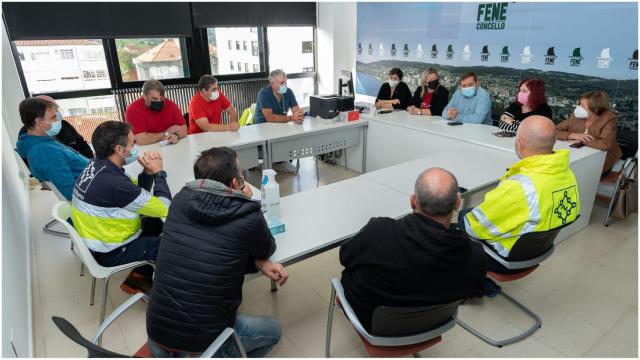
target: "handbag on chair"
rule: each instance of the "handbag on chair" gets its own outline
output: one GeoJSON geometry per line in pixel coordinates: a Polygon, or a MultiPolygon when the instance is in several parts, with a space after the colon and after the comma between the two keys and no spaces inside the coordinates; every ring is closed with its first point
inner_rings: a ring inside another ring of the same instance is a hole
{"type": "Polygon", "coordinates": [[[622,185],[617,198],[613,207],[611,215],[616,218],[620,219],[624,219],[633,212],[637,210],[638,206],[638,186],[636,178],[630,178],[625,181],[622,185]]]}

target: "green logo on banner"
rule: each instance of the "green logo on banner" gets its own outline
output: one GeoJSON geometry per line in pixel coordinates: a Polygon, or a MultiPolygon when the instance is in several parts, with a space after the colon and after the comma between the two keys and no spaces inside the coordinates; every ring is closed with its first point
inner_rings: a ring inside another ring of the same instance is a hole
{"type": "Polygon", "coordinates": [[[476,30],[501,30],[505,29],[507,17],[506,13],[508,5],[507,1],[502,3],[484,3],[478,5],[477,20],[476,30]]]}

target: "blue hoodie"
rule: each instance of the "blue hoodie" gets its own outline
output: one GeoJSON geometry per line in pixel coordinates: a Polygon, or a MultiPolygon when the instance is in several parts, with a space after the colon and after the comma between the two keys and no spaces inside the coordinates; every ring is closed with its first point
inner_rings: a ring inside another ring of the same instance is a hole
{"type": "Polygon", "coordinates": [[[16,144],[18,153],[22,157],[27,159],[31,173],[36,178],[41,181],[51,181],[62,194],[71,201],[73,188],[76,180],[90,161],[85,157],[74,150],[62,144],[51,137],[47,136],[34,136],[27,133],[21,133],[16,144]]]}

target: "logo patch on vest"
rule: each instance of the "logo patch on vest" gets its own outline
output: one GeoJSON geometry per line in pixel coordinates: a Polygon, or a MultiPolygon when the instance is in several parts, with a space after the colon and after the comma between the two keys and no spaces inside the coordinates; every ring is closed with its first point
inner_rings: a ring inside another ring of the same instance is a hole
{"type": "Polygon", "coordinates": [[[550,228],[555,228],[562,225],[565,225],[572,216],[571,216],[576,210],[578,202],[577,195],[576,186],[572,186],[572,187],[553,192],[552,194],[553,204],[553,210],[550,228]]]}

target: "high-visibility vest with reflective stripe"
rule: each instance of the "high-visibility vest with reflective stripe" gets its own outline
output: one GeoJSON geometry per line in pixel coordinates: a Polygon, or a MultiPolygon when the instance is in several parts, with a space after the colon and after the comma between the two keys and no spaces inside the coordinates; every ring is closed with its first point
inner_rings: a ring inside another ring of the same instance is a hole
{"type": "Polygon", "coordinates": [[[464,220],[465,229],[471,237],[488,241],[500,255],[506,257],[521,235],[526,233],[544,231],[556,228],[575,220],[580,212],[580,201],[578,185],[574,173],[569,167],[569,150],[557,150],[553,154],[532,156],[524,159],[513,165],[501,178],[498,186],[486,194],[483,203],[466,214],[464,220]]]}
{"type": "Polygon", "coordinates": [[[137,180],[129,177],[120,169],[103,160],[94,159],[87,167],[76,183],[72,200],[71,214],[74,227],[90,249],[97,252],[109,252],[139,237],[142,231],[140,216],[163,217],[167,216],[170,203],[168,188],[165,181],[161,184],[156,184],[158,188],[166,187],[167,197],[154,196],[146,190],[137,186],[137,180]]]}

